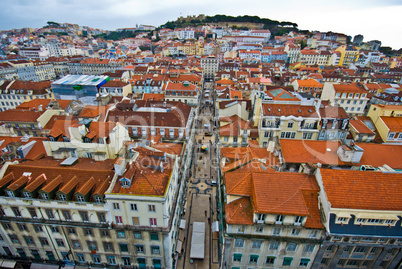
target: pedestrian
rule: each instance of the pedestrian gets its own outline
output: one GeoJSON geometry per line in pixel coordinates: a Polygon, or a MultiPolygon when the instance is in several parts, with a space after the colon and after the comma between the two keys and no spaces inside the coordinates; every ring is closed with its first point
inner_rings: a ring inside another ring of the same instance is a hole
{"type": "Polygon", "coordinates": [[[205,209],[205,216],[207,216],[207,211],[205,209]]]}

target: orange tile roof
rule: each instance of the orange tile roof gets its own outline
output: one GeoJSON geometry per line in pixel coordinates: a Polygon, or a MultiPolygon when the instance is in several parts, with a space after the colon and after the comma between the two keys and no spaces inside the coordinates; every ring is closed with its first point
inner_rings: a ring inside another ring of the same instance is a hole
{"type": "Polygon", "coordinates": [[[362,165],[371,165],[375,167],[379,167],[385,164],[389,165],[392,169],[402,169],[402,162],[400,156],[402,156],[402,145],[379,144],[373,143],[356,143],[356,145],[362,148],[364,152],[359,164],[362,165]]]}
{"type": "Polygon", "coordinates": [[[368,210],[395,211],[402,211],[402,190],[401,186],[402,178],[402,174],[398,174],[375,172],[347,170],[320,169],[322,179],[327,196],[332,208],[343,208],[368,210]]]}
{"type": "Polygon", "coordinates": [[[143,96],[142,100],[149,100],[160,101],[165,100],[165,95],[163,94],[158,94],[144,93],[143,96]]]}
{"type": "Polygon", "coordinates": [[[389,129],[390,132],[402,132],[402,117],[397,117],[381,116],[380,118],[389,129]]]}
{"type": "Polygon", "coordinates": [[[324,85],[316,80],[314,79],[308,79],[304,80],[297,80],[297,82],[300,88],[301,87],[321,87],[321,89],[324,85]]]}
{"type": "Polygon", "coordinates": [[[253,210],[251,202],[249,197],[245,197],[238,199],[230,203],[225,205],[225,209],[226,215],[225,214],[226,221],[228,224],[249,225],[253,225],[253,210]]]}
{"type": "Polygon", "coordinates": [[[349,123],[350,126],[354,128],[357,132],[361,134],[365,133],[366,134],[375,134],[365,123],[360,120],[350,120],[349,123]]]}
{"type": "Polygon", "coordinates": [[[11,109],[4,111],[0,112],[0,121],[7,122],[37,122],[37,119],[45,112],[41,111],[24,110],[16,109],[11,109]]]}
{"type": "Polygon", "coordinates": [[[364,89],[355,85],[339,84],[334,84],[333,86],[335,90],[335,92],[346,93],[366,93],[368,92],[364,89]]]}
{"type": "Polygon", "coordinates": [[[291,104],[262,104],[262,112],[264,116],[288,116],[318,118],[318,115],[314,106],[295,105],[291,104]]]}
{"type": "Polygon", "coordinates": [[[39,111],[39,107],[42,106],[43,111],[45,111],[48,104],[53,100],[49,99],[32,99],[34,100],[27,101],[23,103],[16,107],[16,109],[27,110],[34,110],[39,111]]]}
{"type": "Polygon", "coordinates": [[[319,163],[327,165],[342,165],[351,164],[342,162],[337,155],[337,151],[340,145],[339,141],[323,141],[303,140],[285,139],[281,139],[280,142],[283,158],[285,163],[304,163],[315,164],[319,163]]]}

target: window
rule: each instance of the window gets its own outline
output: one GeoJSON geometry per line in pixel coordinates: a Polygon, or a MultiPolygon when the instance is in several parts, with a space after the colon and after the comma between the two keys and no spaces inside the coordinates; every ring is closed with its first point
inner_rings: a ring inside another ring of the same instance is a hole
{"type": "Polygon", "coordinates": [[[105,213],[97,213],[98,219],[100,223],[106,223],[106,218],[105,213]]]}
{"type": "Polygon", "coordinates": [[[303,259],[303,257],[300,261],[299,266],[302,267],[308,267],[308,265],[310,261],[310,259],[303,259]]]}
{"type": "Polygon", "coordinates": [[[36,212],[35,208],[28,208],[28,212],[29,212],[32,218],[37,218],[38,217],[36,212]]]}
{"type": "Polygon", "coordinates": [[[116,224],[121,225],[123,224],[122,217],[123,216],[115,216],[115,218],[116,224]]]}
{"type": "Polygon", "coordinates": [[[266,221],[265,220],[266,215],[264,214],[257,214],[257,221],[262,222],[266,221]]]}
{"type": "Polygon", "coordinates": [[[85,262],[84,254],[81,253],[77,253],[77,257],[79,262],[85,262]]]}
{"type": "Polygon", "coordinates": [[[59,194],[59,200],[66,201],[67,199],[66,195],[64,194],[59,194]]]}
{"type": "Polygon", "coordinates": [[[316,230],[312,230],[311,232],[310,230],[308,237],[311,238],[317,238],[318,234],[318,231],[316,230]]]}
{"type": "Polygon", "coordinates": [[[277,215],[276,218],[276,224],[282,224],[284,219],[284,216],[282,215],[277,215]]]}
{"type": "Polygon", "coordinates": [[[63,210],[62,213],[63,215],[65,220],[67,221],[71,221],[72,220],[71,217],[70,212],[67,210],[63,210]]]}
{"type": "Polygon", "coordinates": [[[42,225],[33,225],[35,232],[43,232],[43,229],[42,225]]]}
{"type": "Polygon", "coordinates": [[[108,258],[108,263],[112,265],[116,265],[116,261],[115,256],[106,256],[108,257],[107,260],[108,258]]]}
{"type": "Polygon", "coordinates": [[[142,233],[140,232],[133,232],[134,239],[142,239],[142,233]]]}
{"type": "Polygon", "coordinates": [[[293,260],[293,258],[289,257],[284,257],[282,266],[290,266],[293,260]]]}
{"type": "Polygon", "coordinates": [[[131,210],[134,211],[138,211],[138,209],[137,204],[130,204],[131,210]]]}
{"type": "Polygon", "coordinates": [[[128,252],[128,244],[126,243],[119,243],[120,251],[123,252],[128,252]]]}
{"type": "Polygon", "coordinates": [[[42,199],[47,200],[49,200],[49,195],[46,193],[42,193],[41,195],[42,199]]]}
{"type": "Polygon", "coordinates": [[[71,234],[77,234],[77,232],[74,227],[68,227],[67,230],[68,233],[71,234]]]}
{"type": "Polygon", "coordinates": [[[86,236],[93,236],[93,234],[92,229],[83,229],[85,237],[86,236]]]}
{"type": "Polygon", "coordinates": [[[151,246],[151,250],[152,254],[160,254],[160,247],[158,246],[151,246]]]}
{"type": "Polygon", "coordinates": [[[297,245],[296,243],[288,243],[286,250],[289,251],[293,252],[296,251],[297,245]]]}
{"type": "Polygon", "coordinates": [[[18,227],[20,231],[27,231],[28,232],[27,226],[24,224],[17,224],[18,227]]]}
{"type": "Polygon", "coordinates": [[[249,263],[253,264],[257,264],[258,262],[258,260],[259,256],[257,255],[250,255],[249,262],[249,263]]]}
{"type": "Polygon", "coordinates": [[[263,233],[264,228],[262,227],[264,226],[256,226],[255,231],[257,233],[263,233]]]}
{"type": "Polygon", "coordinates": [[[296,216],[295,219],[294,225],[301,225],[303,220],[303,217],[299,216],[296,216]]]}
{"type": "Polygon", "coordinates": [[[42,246],[48,246],[49,244],[48,240],[47,239],[43,237],[40,237],[38,238],[42,246]]]}
{"type": "Polygon", "coordinates": [[[35,244],[32,237],[30,236],[24,236],[24,238],[27,244],[30,245],[35,245],[35,244]]]}
{"type": "Polygon", "coordinates": [[[364,253],[368,250],[367,249],[366,247],[355,247],[354,251],[352,252],[357,253],[364,253]]]}
{"type": "Polygon", "coordinates": [[[288,128],[292,128],[293,126],[293,122],[289,122],[288,124],[288,128]]]}
{"type": "Polygon", "coordinates": [[[273,265],[275,262],[276,257],[271,256],[267,256],[266,259],[266,264],[273,265]]]}
{"type": "Polygon", "coordinates": [[[314,251],[315,245],[313,244],[305,244],[303,251],[304,252],[308,252],[310,253],[314,251]]]}
{"type": "Polygon", "coordinates": [[[321,264],[326,265],[328,263],[328,259],[327,258],[323,258],[320,263],[321,264]]]}
{"type": "Polygon", "coordinates": [[[269,249],[273,250],[277,250],[279,246],[279,242],[275,241],[271,241],[269,248],[269,249]]]}
{"type": "Polygon", "coordinates": [[[236,239],[235,242],[235,247],[243,247],[244,245],[244,240],[242,239],[236,239]]]}
{"type": "Polygon", "coordinates": [[[24,197],[28,199],[31,199],[32,197],[31,193],[29,192],[24,192],[24,197]]]}
{"type": "Polygon", "coordinates": [[[130,257],[122,257],[123,265],[126,266],[130,266],[131,265],[131,261],[130,257]]]}
{"type": "Polygon", "coordinates": [[[110,237],[110,235],[109,230],[101,229],[100,232],[101,237],[110,237]]]}
{"type": "Polygon", "coordinates": [[[356,260],[348,260],[347,263],[348,266],[358,266],[360,261],[356,260]]]}
{"type": "Polygon", "coordinates": [[[153,240],[159,240],[159,238],[158,233],[150,233],[150,239],[153,240]]]}
{"type": "Polygon", "coordinates": [[[274,227],[272,231],[272,235],[276,235],[279,236],[281,234],[282,228],[274,227]]]}
{"type": "Polygon", "coordinates": [[[370,254],[375,254],[377,251],[377,247],[373,247],[372,249],[371,247],[370,254]]]}
{"type": "Polygon", "coordinates": [[[233,262],[241,262],[242,258],[242,254],[236,253],[234,254],[233,255],[233,262]]]}
{"type": "Polygon", "coordinates": [[[262,241],[260,240],[253,240],[252,243],[252,249],[260,249],[261,247],[262,241]]]}
{"type": "Polygon", "coordinates": [[[142,245],[135,245],[136,252],[139,253],[144,253],[144,246],[142,245]]]}
{"type": "Polygon", "coordinates": [[[237,229],[237,233],[244,233],[244,226],[238,226],[237,229]]]}
{"type": "Polygon", "coordinates": [[[19,207],[11,207],[11,208],[13,212],[16,217],[22,217],[20,212],[18,208],[19,207]]]}
{"type": "Polygon", "coordinates": [[[97,250],[97,246],[96,242],[88,241],[87,242],[88,248],[91,250],[97,250]]]}
{"type": "Polygon", "coordinates": [[[74,249],[81,249],[81,245],[80,241],[76,240],[72,240],[72,244],[74,249]]]}
{"type": "Polygon", "coordinates": [[[116,231],[116,234],[117,238],[126,238],[125,231],[121,230],[117,230],[119,231],[116,231]]]}
{"type": "Polygon", "coordinates": [[[10,234],[9,237],[11,241],[11,242],[15,243],[19,243],[19,240],[17,236],[18,235],[10,234]]]}
{"type": "Polygon", "coordinates": [[[45,211],[49,219],[53,220],[54,219],[54,215],[52,210],[50,209],[46,209],[45,211]]]}
{"type": "Polygon", "coordinates": [[[120,210],[120,206],[119,203],[112,203],[113,210],[120,210]]]}
{"type": "Polygon", "coordinates": [[[150,218],[150,226],[157,226],[157,219],[155,218],[150,218]]]}
{"type": "Polygon", "coordinates": [[[88,213],[84,211],[79,211],[79,213],[83,222],[89,222],[89,220],[88,213]]]}
{"type": "Polygon", "coordinates": [[[300,233],[300,229],[292,229],[291,231],[291,235],[296,236],[298,236],[300,233]]]}
{"type": "Polygon", "coordinates": [[[137,225],[138,226],[140,224],[139,219],[139,217],[134,217],[132,218],[133,224],[133,225],[137,225]]]}
{"type": "Polygon", "coordinates": [[[61,239],[57,239],[55,240],[58,247],[64,247],[65,245],[63,240],[61,239]]]}

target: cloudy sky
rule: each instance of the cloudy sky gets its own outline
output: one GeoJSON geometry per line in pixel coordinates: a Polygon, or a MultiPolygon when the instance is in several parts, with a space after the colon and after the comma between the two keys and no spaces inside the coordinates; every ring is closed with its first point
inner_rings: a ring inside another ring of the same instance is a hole
{"type": "Polygon", "coordinates": [[[349,35],[364,34],[364,41],[377,39],[382,41],[383,46],[390,46],[396,49],[402,48],[402,30],[398,13],[402,15],[402,0],[340,0],[336,1],[320,0],[255,0],[251,1],[239,0],[139,0],[0,0],[2,4],[0,20],[0,30],[27,27],[37,28],[46,25],[46,21],[66,22],[98,28],[113,30],[124,27],[133,27],[137,24],[144,24],[158,26],[181,16],[204,14],[209,15],[222,14],[234,16],[243,15],[256,15],[261,17],[283,21],[289,21],[297,23],[300,29],[340,32],[349,35]]]}

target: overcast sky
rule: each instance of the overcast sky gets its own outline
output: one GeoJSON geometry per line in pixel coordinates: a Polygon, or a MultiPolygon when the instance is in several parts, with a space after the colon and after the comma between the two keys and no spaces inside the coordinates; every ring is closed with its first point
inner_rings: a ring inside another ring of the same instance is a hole
{"type": "Polygon", "coordinates": [[[396,49],[402,48],[402,29],[399,16],[402,12],[402,0],[340,0],[336,1],[318,0],[255,0],[251,1],[241,0],[142,0],[0,0],[2,7],[0,14],[0,30],[27,27],[38,28],[44,26],[49,21],[76,23],[82,25],[110,30],[125,27],[133,27],[137,24],[144,24],[158,26],[181,16],[204,14],[209,15],[222,14],[234,16],[243,15],[256,15],[261,17],[283,21],[289,21],[297,23],[300,29],[340,32],[349,35],[364,34],[364,42],[376,39],[382,41],[383,46],[390,46],[396,49]]]}

